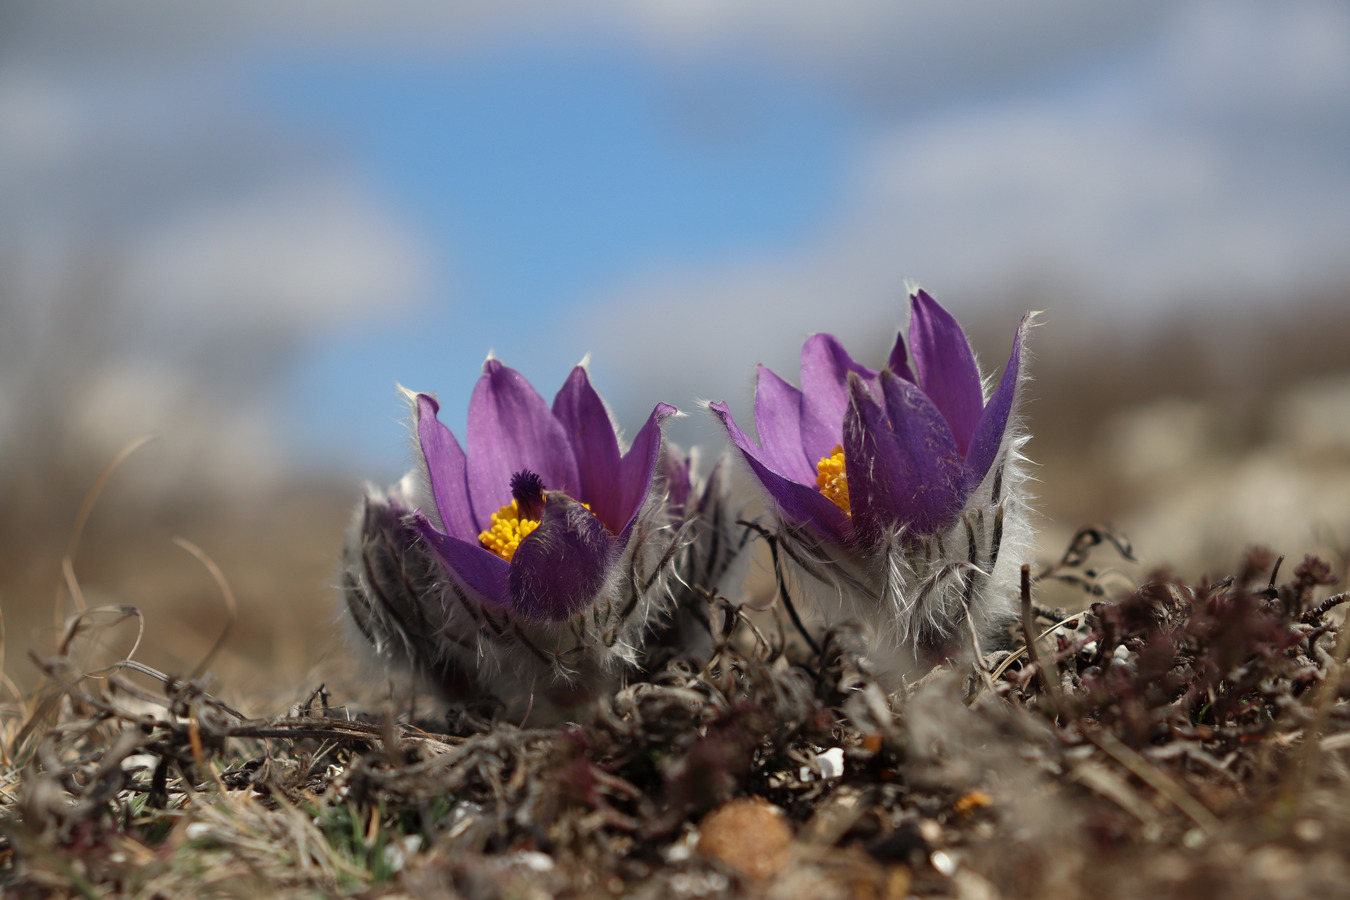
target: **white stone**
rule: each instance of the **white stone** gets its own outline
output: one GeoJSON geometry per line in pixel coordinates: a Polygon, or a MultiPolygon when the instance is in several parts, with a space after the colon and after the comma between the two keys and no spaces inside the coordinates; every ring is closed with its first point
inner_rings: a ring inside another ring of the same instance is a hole
{"type": "Polygon", "coordinates": [[[816,761],[823,779],[829,780],[841,777],[844,773],[844,750],[839,747],[834,747],[816,755],[816,761]]]}

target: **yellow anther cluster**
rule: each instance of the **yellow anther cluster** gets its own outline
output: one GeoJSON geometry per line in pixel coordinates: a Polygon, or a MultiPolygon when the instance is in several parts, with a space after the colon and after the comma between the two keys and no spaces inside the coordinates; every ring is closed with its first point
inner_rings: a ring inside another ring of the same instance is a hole
{"type": "Polygon", "coordinates": [[[510,563],[521,541],[538,527],[539,521],[520,517],[518,502],[514,499],[491,516],[489,528],[479,535],[479,539],[483,546],[510,563]]]}
{"type": "MultiPolygon", "coordinates": [[[[539,521],[520,515],[518,502],[514,499],[491,516],[489,528],[478,535],[483,546],[503,559],[510,562],[522,540],[534,531],[539,526],[539,521]]],[[[582,503],[583,508],[590,510],[589,504],[582,503]]]]}
{"type": "Polygon", "coordinates": [[[817,484],[823,494],[847,514],[851,512],[848,489],[848,485],[843,448],[838,444],[830,455],[821,458],[817,464],[817,484]]]}

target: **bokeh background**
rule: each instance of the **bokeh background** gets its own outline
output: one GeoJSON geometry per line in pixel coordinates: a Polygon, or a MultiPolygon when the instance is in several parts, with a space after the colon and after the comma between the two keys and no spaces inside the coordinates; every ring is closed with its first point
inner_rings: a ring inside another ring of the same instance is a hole
{"type": "Polygon", "coordinates": [[[634,429],[658,399],[691,411],[674,429],[679,442],[721,446],[695,400],[723,399],[748,416],[754,362],[794,376],[801,338],[826,329],[876,359],[905,319],[905,285],[919,282],[966,322],[983,360],[997,369],[1022,311],[1041,308],[1031,409],[1047,558],[1085,521],[1111,521],[1128,532],[1145,564],[1218,571],[1257,540],[1295,556],[1350,543],[1350,7],[1339,0],[1078,3],[764,2],[319,2],[206,4],[13,0],[0,6],[0,593],[8,674],[27,684],[76,588],[85,604],[136,604],[146,615],[140,658],[169,671],[191,671],[228,619],[210,574],[171,538],[188,537],[221,565],[241,608],[217,669],[302,693],[315,663],[344,661],[332,587],[341,532],[362,481],[391,482],[405,469],[409,450],[396,383],[440,394],[444,420],[461,435],[469,391],[490,349],[550,395],[583,354],[621,422],[634,429]],[[91,515],[68,578],[60,567],[82,499],[116,451],[146,431],[159,435],[118,470],[91,515]]]}

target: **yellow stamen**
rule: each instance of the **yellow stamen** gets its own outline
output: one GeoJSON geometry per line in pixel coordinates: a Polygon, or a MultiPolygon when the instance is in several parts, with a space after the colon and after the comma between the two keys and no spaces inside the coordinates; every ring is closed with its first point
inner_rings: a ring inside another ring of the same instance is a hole
{"type": "MultiPolygon", "coordinates": [[[[522,540],[534,531],[539,526],[539,521],[520,515],[518,502],[514,499],[491,516],[489,527],[479,535],[479,540],[484,547],[508,562],[512,561],[514,554],[522,540]]],[[[582,504],[586,509],[590,509],[589,504],[582,504]]]]}
{"type": "Polygon", "coordinates": [[[847,514],[851,512],[843,448],[838,444],[829,456],[822,457],[817,464],[817,484],[823,494],[847,514]]]}
{"type": "Polygon", "coordinates": [[[518,502],[514,499],[491,516],[489,527],[478,536],[483,546],[503,559],[510,562],[521,541],[538,527],[539,521],[520,517],[518,502]]]}

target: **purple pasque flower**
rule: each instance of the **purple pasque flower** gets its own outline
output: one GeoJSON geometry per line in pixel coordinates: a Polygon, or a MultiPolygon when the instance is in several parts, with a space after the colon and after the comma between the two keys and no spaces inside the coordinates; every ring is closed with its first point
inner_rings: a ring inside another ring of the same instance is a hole
{"type": "Polygon", "coordinates": [[[989,471],[1010,422],[1020,372],[1024,326],[1018,329],[1009,363],[997,390],[986,405],[973,353],[961,326],[923,290],[911,296],[910,342],[917,376],[911,369],[904,341],[898,336],[886,368],[879,372],[854,361],[835,336],[818,333],[807,340],[801,354],[802,389],[796,388],[762,365],[758,369],[755,415],[759,444],[748,437],[733,420],[724,402],[710,404],[782,517],[832,542],[867,545],[900,528],[916,537],[950,527],[969,496],[989,471]]]}
{"type": "Polygon", "coordinates": [[[658,469],[663,447],[662,423],[677,410],[658,403],[626,451],[583,365],[574,369],[550,406],[519,373],[490,358],[470,400],[466,449],[437,418],[438,402],[428,394],[410,394],[420,467],[386,492],[370,487],[347,536],[342,584],[352,623],[382,662],[413,671],[450,697],[497,697],[512,714],[544,718],[570,715],[599,692],[614,685],[622,669],[637,663],[642,642],[669,602],[668,582],[679,554],[678,529],[667,511],[665,477],[658,469]]]}
{"type": "Polygon", "coordinates": [[[438,404],[430,395],[416,394],[413,399],[418,443],[433,504],[418,511],[414,524],[459,587],[474,601],[495,612],[506,612],[532,622],[563,622],[581,613],[605,590],[614,566],[631,543],[640,513],[652,492],[662,444],[662,422],[677,411],[671,405],[657,404],[626,453],[621,453],[615,428],[583,365],[575,367],[550,407],[520,373],[490,358],[469,402],[466,454],[452,432],[437,420],[438,404]]]}
{"type": "Polygon", "coordinates": [[[1024,380],[1023,345],[1029,317],[1022,319],[1002,378],[988,398],[968,339],[956,320],[925,291],[911,294],[908,344],[898,335],[885,367],[878,371],[856,362],[833,335],[815,334],[802,346],[800,390],[760,365],[755,399],[756,443],[736,424],[724,403],[709,404],[777,512],[779,537],[790,558],[818,580],[827,584],[897,652],[906,647],[925,657],[949,656],[960,624],[969,616],[981,629],[998,618],[1007,605],[997,593],[1010,575],[997,563],[1011,535],[1018,547],[1025,538],[1020,446],[1024,441],[1017,409],[1024,380]]]}

